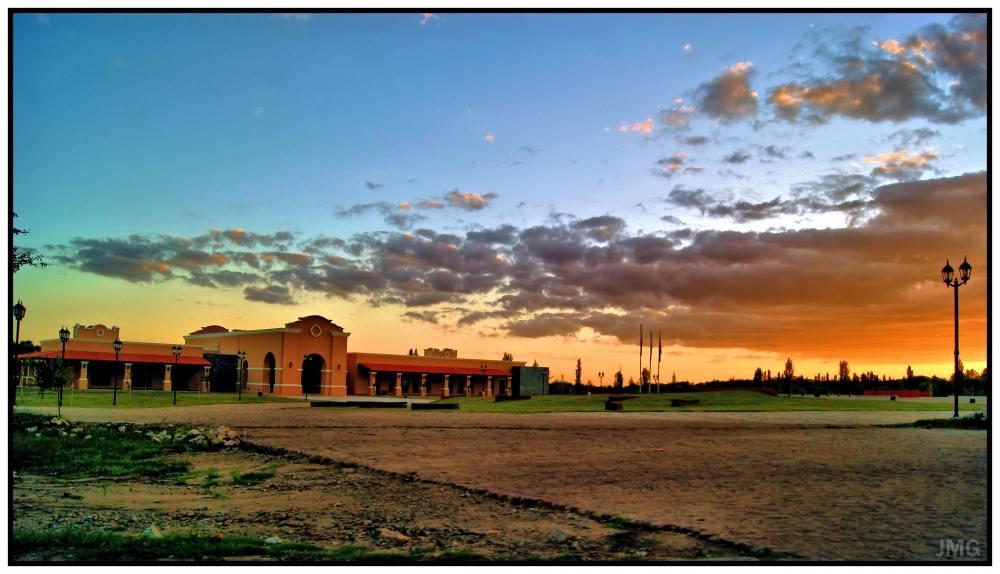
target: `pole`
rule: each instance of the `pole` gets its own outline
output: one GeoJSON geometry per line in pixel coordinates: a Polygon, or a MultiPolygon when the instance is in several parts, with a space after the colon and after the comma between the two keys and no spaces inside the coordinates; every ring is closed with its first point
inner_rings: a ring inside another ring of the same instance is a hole
{"type": "Polygon", "coordinates": [[[11,391],[12,395],[12,405],[16,405],[16,388],[20,379],[18,375],[19,367],[20,365],[18,349],[19,343],[19,331],[21,319],[19,318],[15,321],[17,322],[16,333],[16,340],[14,352],[14,368],[12,369],[14,377],[13,384],[11,391]]]}
{"type": "Polygon", "coordinates": [[[954,352],[955,372],[953,387],[954,387],[954,411],[953,418],[959,418],[959,389],[961,374],[959,364],[959,283],[956,278],[954,285],[955,296],[954,297],[955,319],[955,348],[954,352]]]}
{"type": "MultiPolygon", "coordinates": [[[[651,384],[652,375],[651,370],[652,348],[653,336],[650,330],[649,337],[649,361],[648,376],[650,377],[648,380],[647,385],[651,384]]],[[[647,390],[649,393],[653,389],[648,385],[647,390]]]]}
{"type": "Polygon", "coordinates": [[[171,373],[173,397],[173,405],[176,406],[176,384],[173,380],[176,374],[176,367],[178,363],[178,356],[179,355],[175,354],[175,365],[174,372],[171,373]]]}
{"type": "Polygon", "coordinates": [[[116,349],[115,371],[114,374],[113,401],[113,406],[116,406],[117,390],[117,366],[119,357],[119,353],[116,349]]]}
{"type": "Polygon", "coordinates": [[[640,347],[639,368],[640,366],[639,373],[639,393],[641,394],[642,387],[641,382],[641,363],[643,348],[643,335],[642,324],[640,324],[640,347]]]}
{"type": "MultiPolygon", "coordinates": [[[[66,381],[61,381],[61,383],[59,386],[57,396],[58,400],[59,414],[60,419],[61,417],[61,410],[63,394],[63,388],[66,381]]],[[[62,365],[66,364],[65,363],[65,341],[62,341],[62,365]]]]}

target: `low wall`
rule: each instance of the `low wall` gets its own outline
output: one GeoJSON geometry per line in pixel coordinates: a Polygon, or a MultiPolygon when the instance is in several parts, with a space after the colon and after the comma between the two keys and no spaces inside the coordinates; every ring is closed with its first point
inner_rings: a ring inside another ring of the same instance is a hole
{"type": "Polygon", "coordinates": [[[697,386],[697,392],[709,392],[732,391],[755,391],[764,392],[776,396],[778,391],[773,387],[705,387],[697,386]]]}
{"type": "Polygon", "coordinates": [[[931,397],[932,393],[929,391],[905,390],[865,390],[862,395],[869,396],[890,396],[894,395],[903,398],[912,398],[931,397]]]}

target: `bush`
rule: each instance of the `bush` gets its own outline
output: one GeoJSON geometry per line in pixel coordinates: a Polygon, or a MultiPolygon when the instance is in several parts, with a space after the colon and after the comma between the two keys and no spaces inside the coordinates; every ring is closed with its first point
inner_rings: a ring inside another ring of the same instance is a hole
{"type": "Polygon", "coordinates": [[[851,389],[851,394],[854,395],[863,395],[864,391],[864,386],[860,384],[855,384],[851,389]]]}
{"type": "Polygon", "coordinates": [[[814,390],[815,394],[823,395],[827,395],[827,397],[830,393],[830,389],[824,386],[819,386],[814,390]]]}

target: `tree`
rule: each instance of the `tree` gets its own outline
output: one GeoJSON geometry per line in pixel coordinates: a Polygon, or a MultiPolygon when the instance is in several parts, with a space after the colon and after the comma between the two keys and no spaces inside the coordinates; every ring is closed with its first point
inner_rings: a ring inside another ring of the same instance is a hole
{"type": "Polygon", "coordinates": [[[676,373],[672,373],[672,377],[671,382],[675,384],[676,384],[676,373]]]}
{"type": "Polygon", "coordinates": [[[511,353],[505,352],[503,354],[502,361],[513,361],[513,358],[511,353]]]}
{"type": "Polygon", "coordinates": [[[792,360],[788,358],[784,366],[784,370],[783,374],[785,379],[789,380],[793,377],[794,373],[794,366],[792,360]]]}
{"type": "Polygon", "coordinates": [[[646,368],[642,368],[640,376],[640,384],[648,384],[650,380],[650,371],[646,368]]]}
{"type": "Polygon", "coordinates": [[[41,347],[33,344],[32,340],[25,340],[19,342],[14,348],[15,354],[22,355],[42,350],[41,347]]]}
{"type": "Polygon", "coordinates": [[[908,364],[906,371],[906,378],[910,380],[914,379],[914,374],[912,369],[908,364]]]}
{"type": "Polygon", "coordinates": [[[537,368],[539,366],[537,360],[537,359],[533,362],[532,366],[533,368],[537,368]]]}
{"type": "Polygon", "coordinates": [[[614,375],[613,380],[613,384],[615,389],[620,389],[624,386],[624,382],[623,375],[620,368],[614,375]]]}
{"type": "Polygon", "coordinates": [[[839,362],[839,368],[838,373],[840,381],[845,381],[850,379],[850,370],[848,362],[849,361],[843,360],[839,362]]]}
{"type": "Polygon", "coordinates": [[[61,357],[53,359],[37,359],[30,361],[34,371],[36,384],[41,389],[54,389],[57,393],[58,416],[61,418],[61,409],[63,393],[63,389],[71,383],[73,374],[72,369],[69,365],[65,363],[61,357]]]}
{"type": "Polygon", "coordinates": [[[579,385],[582,384],[582,366],[581,359],[578,358],[575,371],[575,384],[579,385]]]}
{"type": "MultiPolygon", "coordinates": [[[[17,273],[22,266],[38,266],[45,267],[46,265],[43,261],[43,256],[30,252],[19,251],[19,247],[13,246],[13,240],[11,244],[12,250],[11,264],[12,270],[12,274],[17,273]]],[[[29,231],[16,228],[12,226],[12,235],[27,235],[29,231]]],[[[18,218],[17,214],[12,211],[12,223],[14,218],[18,218]]]]}
{"type": "Polygon", "coordinates": [[[753,377],[753,382],[758,385],[762,383],[763,377],[763,373],[762,369],[758,367],[755,371],[753,377]]]}

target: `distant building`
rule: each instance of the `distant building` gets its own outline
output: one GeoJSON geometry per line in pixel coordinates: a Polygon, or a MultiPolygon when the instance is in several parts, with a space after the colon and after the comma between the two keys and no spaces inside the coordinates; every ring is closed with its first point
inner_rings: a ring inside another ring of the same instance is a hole
{"type": "MultiPolygon", "coordinates": [[[[252,330],[230,329],[217,325],[203,327],[185,336],[181,354],[175,368],[172,344],[124,341],[117,364],[111,346],[120,333],[118,327],[107,328],[103,325],[75,326],[72,337],[66,345],[66,359],[73,366],[78,388],[110,388],[117,372],[119,388],[170,390],[176,385],[179,390],[202,390],[218,392],[235,392],[240,384],[245,392],[290,396],[309,395],[334,396],[357,395],[433,396],[518,394],[524,362],[469,358],[461,360],[456,349],[425,348],[422,356],[348,352],[349,333],[323,316],[311,315],[276,328],[252,330]]],[[[62,342],[55,339],[41,342],[43,351],[29,355],[33,357],[59,357],[62,342]]],[[[524,390],[534,394],[547,392],[547,369],[535,370],[533,377],[544,376],[544,381],[524,390]]],[[[24,379],[30,383],[31,373],[26,371],[24,379]]]]}

